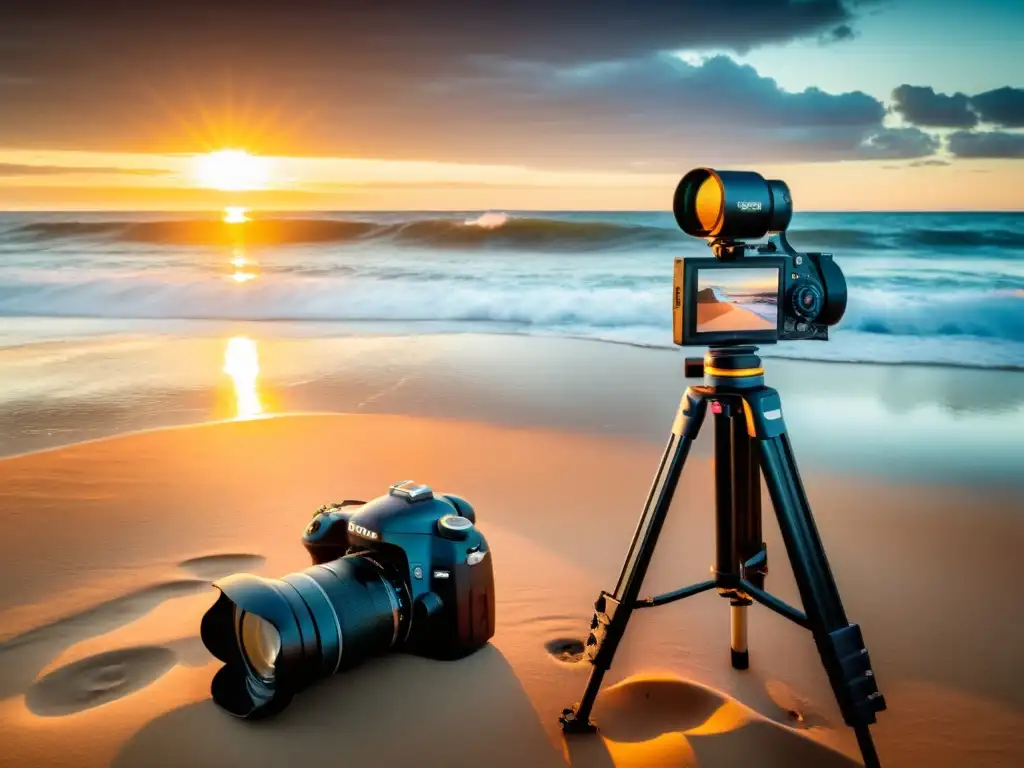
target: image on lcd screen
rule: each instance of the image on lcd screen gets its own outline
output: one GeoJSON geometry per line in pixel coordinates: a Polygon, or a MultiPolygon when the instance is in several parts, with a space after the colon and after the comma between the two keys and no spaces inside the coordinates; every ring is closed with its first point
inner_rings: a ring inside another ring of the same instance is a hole
{"type": "Polygon", "coordinates": [[[779,275],[778,268],[737,269],[714,269],[698,270],[697,278],[696,333],[738,331],[763,331],[776,329],[778,320],[778,293],[779,275]]]}

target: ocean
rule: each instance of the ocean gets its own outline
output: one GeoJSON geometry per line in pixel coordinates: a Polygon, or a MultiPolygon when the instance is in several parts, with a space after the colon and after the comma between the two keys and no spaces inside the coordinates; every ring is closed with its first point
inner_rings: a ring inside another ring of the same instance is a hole
{"type": "MultiPolygon", "coordinates": [[[[481,332],[575,337],[646,346],[671,346],[671,286],[673,257],[711,255],[705,243],[682,234],[669,213],[460,212],[456,213],[248,213],[240,223],[226,224],[218,213],[0,213],[0,347],[69,337],[121,333],[179,333],[210,324],[256,321],[308,335],[481,332]]],[[[912,363],[1024,370],[1024,213],[796,213],[789,240],[799,250],[831,252],[847,277],[850,295],[847,312],[828,342],[800,342],[761,346],[764,356],[861,362],[912,363]]]]}

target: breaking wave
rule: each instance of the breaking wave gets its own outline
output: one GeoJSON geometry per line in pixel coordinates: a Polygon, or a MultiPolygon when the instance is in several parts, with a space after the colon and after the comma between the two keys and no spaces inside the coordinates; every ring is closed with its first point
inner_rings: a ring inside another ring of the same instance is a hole
{"type": "Polygon", "coordinates": [[[231,224],[209,219],[192,219],[135,222],[129,221],[88,222],[78,221],[31,222],[6,232],[7,239],[29,239],[38,241],[96,238],[115,242],[186,246],[224,246],[243,242],[248,246],[273,246],[330,243],[388,243],[400,245],[454,249],[493,247],[511,249],[601,250],[628,247],[650,247],[678,241],[684,236],[677,230],[654,226],[633,225],[602,221],[575,221],[528,217],[511,217],[506,214],[486,214],[472,221],[438,218],[386,223],[326,218],[257,218],[242,224],[231,224]]]}
{"type": "MultiPolygon", "coordinates": [[[[334,218],[256,217],[239,225],[208,218],[143,221],[122,220],[100,221],[34,221],[0,232],[0,241],[39,243],[76,240],[175,246],[222,246],[243,243],[252,247],[325,244],[386,244],[427,248],[567,251],[641,249],[695,242],[686,237],[668,220],[663,226],[614,220],[557,218],[499,213],[487,213],[471,218],[440,217],[387,221],[334,218]]],[[[964,252],[974,248],[1024,250],[1024,231],[1002,228],[913,228],[888,231],[871,228],[794,228],[789,235],[796,248],[863,251],[901,249],[928,255],[929,250],[964,252]]]]}

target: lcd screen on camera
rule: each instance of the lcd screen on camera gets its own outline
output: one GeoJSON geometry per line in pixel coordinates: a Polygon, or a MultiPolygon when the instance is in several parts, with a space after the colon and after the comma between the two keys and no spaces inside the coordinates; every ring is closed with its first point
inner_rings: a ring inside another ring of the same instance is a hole
{"type": "Polygon", "coordinates": [[[696,333],[764,331],[776,330],[778,322],[779,269],[773,268],[698,269],[697,274],[696,333]]]}

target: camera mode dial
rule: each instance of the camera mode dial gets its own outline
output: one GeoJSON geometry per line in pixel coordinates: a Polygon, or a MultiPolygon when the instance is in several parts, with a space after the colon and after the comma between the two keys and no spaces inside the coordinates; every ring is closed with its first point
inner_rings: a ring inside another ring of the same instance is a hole
{"type": "Polygon", "coordinates": [[[823,306],[824,298],[820,288],[812,283],[803,283],[795,288],[791,293],[791,307],[796,316],[806,321],[812,322],[817,318],[823,306]]]}
{"type": "Polygon", "coordinates": [[[453,514],[449,514],[442,517],[438,520],[438,530],[440,535],[445,538],[452,540],[463,540],[467,538],[474,525],[472,521],[467,518],[453,514]]]}

